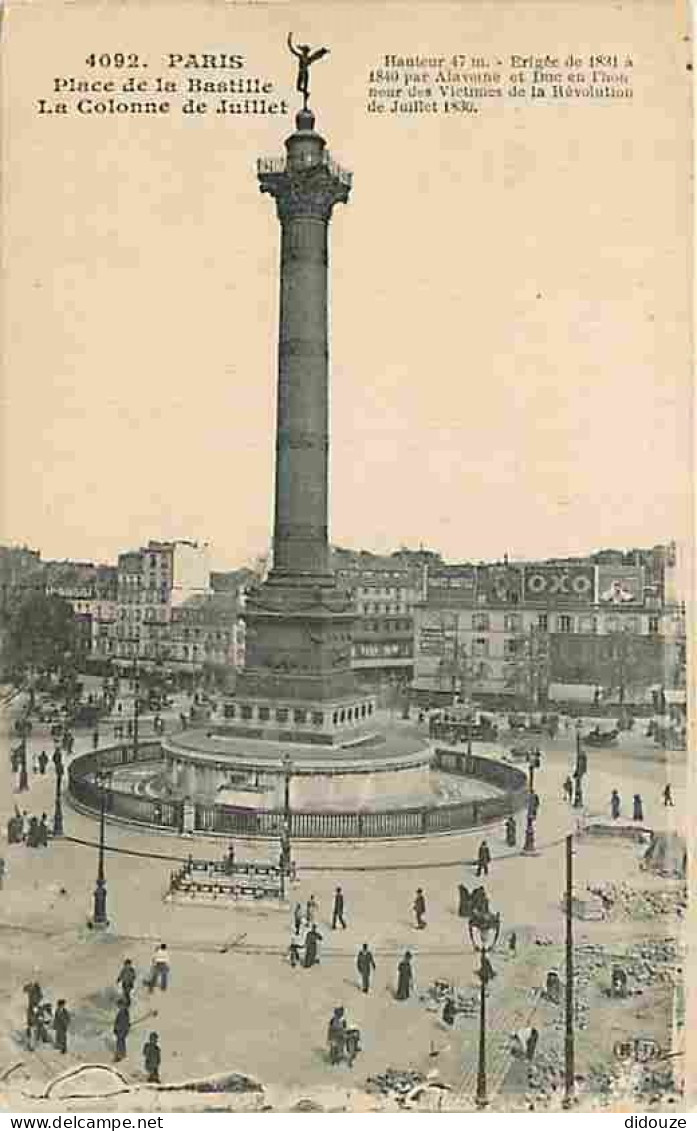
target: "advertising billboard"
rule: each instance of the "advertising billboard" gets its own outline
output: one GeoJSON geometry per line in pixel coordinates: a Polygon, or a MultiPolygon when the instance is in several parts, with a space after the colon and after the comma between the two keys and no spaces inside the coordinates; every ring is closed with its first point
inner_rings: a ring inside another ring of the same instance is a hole
{"type": "Polygon", "coordinates": [[[545,605],[590,605],[594,602],[595,573],[593,565],[526,565],[524,589],[526,603],[545,605]]]}
{"type": "Polygon", "coordinates": [[[484,606],[488,605],[506,607],[518,605],[522,599],[522,586],[523,572],[521,567],[506,565],[490,565],[477,567],[477,604],[484,606]]]}
{"type": "Polygon", "coordinates": [[[643,600],[643,568],[639,566],[609,566],[599,565],[597,579],[597,603],[607,605],[618,605],[641,604],[643,600]]]}
{"type": "Polygon", "coordinates": [[[439,565],[429,568],[427,583],[428,600],[442,604],[471,606],[474,602],[476,578],[476,568],[471,565],[439,565]]]}

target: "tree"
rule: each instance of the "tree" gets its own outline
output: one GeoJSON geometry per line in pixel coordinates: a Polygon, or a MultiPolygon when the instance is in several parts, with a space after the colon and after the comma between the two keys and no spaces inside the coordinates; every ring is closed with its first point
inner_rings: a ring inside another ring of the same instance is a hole
{"type": "Polygon", "coordinates": [[[77,621],[71,605],[59,596],[42,594],[31,594],[24,600],[11,617],[6,640],[6,664],[11,670],[22,671],[30,666],[50,671],[59,671],[75,659],[79,644],[77,621]]]}

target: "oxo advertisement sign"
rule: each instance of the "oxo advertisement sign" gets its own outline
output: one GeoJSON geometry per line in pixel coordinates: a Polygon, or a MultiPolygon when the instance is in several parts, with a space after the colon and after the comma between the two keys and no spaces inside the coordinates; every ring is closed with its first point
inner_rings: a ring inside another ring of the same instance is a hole
{"type": "Polygon", "coordinates": [[[594,597],[595,579],[593,566],[574,566],[570,567],[552,565],[548,566],[529,566],[525,568],[524,585],[525,601],[544,604],[557,602],[582,605],[589,605],[593,603],[594,597]]]}

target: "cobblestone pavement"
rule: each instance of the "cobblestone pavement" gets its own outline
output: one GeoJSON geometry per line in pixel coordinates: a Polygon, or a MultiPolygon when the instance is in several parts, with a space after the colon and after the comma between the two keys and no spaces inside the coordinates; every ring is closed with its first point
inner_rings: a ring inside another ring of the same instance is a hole
{"type": "MultiPolygon", "coordinates": [[[[313,970],[291,970],[286,957],[290,915],[288,906],[179,905],[163,901],[172,861],[152,857],[220,856],[226,842],[162,835],[109,824],[107,866],[110,930],[101,936],[88,929],[96,865],[96,821],[65,806],[66,838],[44,850],[6,846],[7,873],[0,906],[0,1001],[13,1029],[0,1038],[0,1069],[22,1054],[18,1039],[23,1007],[21,986],[36,969],[50,999],[66,995],[75,1018],[68,1064],[89,1058],[109,1060],[116,995],[112,980],[126,954],[145,972],[154,944],[165,939],[172,953],[173,984],[166,994],[138,990],[136,1016],[141,1016],[125,1066],[128,1076],[139,1079],[141,1034],[152,1023],[162,1035],[166,1079],[235,1070],[281,1086],[321,1087],[329,1081],[355,1085],[389,1065],[437,1070],[456,1089],[471,1095],[476,1081],[476,1016],[449,1034],[417,999],[396,1003],[393,992],[397,961],[407,947],[413,951],[418,990],[437,977],[476,990],[475,957],[456,909],[457,883],[474,884],[472,861],[482,832],[400,842],[294,845],[300,878],[290,897],[304,902],[313,892],[320,903],[321,964],[313,970]],[[364,1034],[364,1050],[353,1068],[329,1069],[324,1056],[324,1031],[333,1006],[341,1003],[364,1034]],[[378,968],[372,992],[362,996],[356,982],[355,955],[363,940],[372,944],[378,968]],[[328,924],[334,885],[341,884],[346,896],[348,930],[333,932],[328,924]],[[410,909],[417,885],[426,890],[428,927],[417,932],[410,909]]],[[[539,854],[528,859],[505,848],[501,826],[486,831],[495,858],[486,884],[492,906],[501,911],[504,933],[517,930],[521,942],[517,960],[496,956],[497,977],[488,1005],[488,1075],[492,1093],[500,1087],[510,1066],[508,1035],[531,1016],[549,955],[533,941],[538,934],[562,943],[563,837],[579,818],[561,799],[561,786],[573,754],[563,743],[547,753],[535,784],[543,799],[537,829],[539,854]]],[[[643,748],[591,754],[588,812],[606,812],[610,789],[616,784],[625,796],[642,791],[648,825],[679,821],[684,799],[684,756],[665,755],[665,766],[643,748]],[[669,772],[677,807],[667,811],[658,803],[669,772]]],[[[613,844],[588,838],[578,841],[575,862],[577,891],[599,878],[660,889],[666,882],[638,872],[638,848],[622,839],[613,844]]],[[[30,793],[15,795],[6,755],[8,710],[0,718],[0,790],[5,818],[16,801],[31,813],[53,812],[54,775],[32,776],[30,793]]],[[[656,922],[577,923],[576,942],[623,940],[668,931],[665,919],[656,922]]],[[[46,1048],[33,1056],[33,1072],[47,1079],[66,1058],[46,1048]]],[[[275,847],[238,843],[241,857],[275,856],[275,847]]],[[[30,750],[52,747],[46,736],[34,735],[30,750]]],[[[76,754],[92,746],[87,735],[78,740],[76,754]]]]}

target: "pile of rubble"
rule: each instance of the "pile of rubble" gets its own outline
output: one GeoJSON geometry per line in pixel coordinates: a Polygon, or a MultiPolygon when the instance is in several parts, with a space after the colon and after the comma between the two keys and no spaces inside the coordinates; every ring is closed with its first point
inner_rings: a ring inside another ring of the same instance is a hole
{"type": "Polygon", "coordinates": [[[631,1099],[637,1102],[674,1102],[679,1096],[681,1090],[677,1087],[672,1067],[663,1065],[647,1065],[633,1064],[629,1066],[619,1064],[607,1065],[591,1065],[585,1086],[589,1093],[606,1100],[631,1099]]]}
{"type": "Polygon", "coordinates": [[[635,920],[651,919],[655,917],[668,915],[679,916],[684,912],[686,904],[684,893],[677,891],[638,889],[626,884],[615,884],[608,882],[589,885],[588,891],[599,897],[602,902],[607,914],[612,914],[613,918],[622,917],[635,920]]]}
{"type": "Polygon", "coordinates": [[[548,1099],[562,1091],[564,1087],[564,1064],[562,1055],[555,1049],[549,1049],[538,1054],[528,1070],[528,1102],[538,1103],[548,1099]]]}
{"type": "Polygon", "coordinates": [[[472,992],[453,985],[444,980],[436,979],[419,995],[419,1000],[425,1005],[427,1010],[434,1012],[439,1011],[447,999],[452,999],[457,1014],[468,1016],[475,1015],[477,1008],[477,997],[472,992]]]}
{"type": "Polygon", "coordinates": [[[382,1073],[367,1078],[365,1087],[367,1092],[380,1094],[397,1098],[406,1098],[417,1087],[425,1083],[426,1079],[424,1074],[415,1070],[388,1068],[382,1073]]]}

